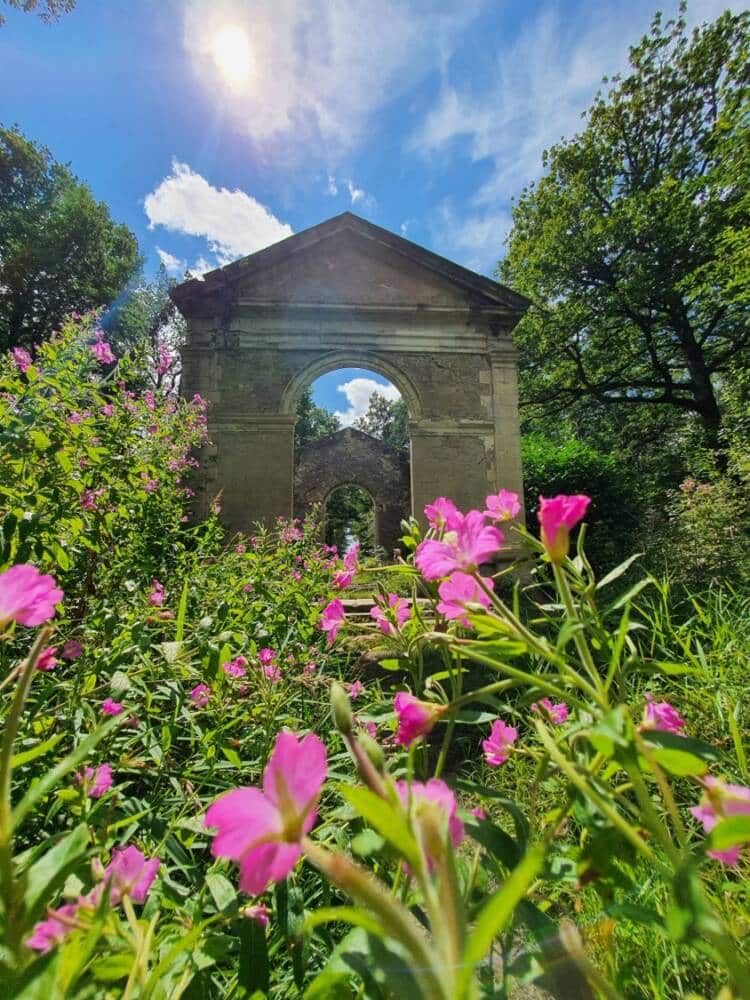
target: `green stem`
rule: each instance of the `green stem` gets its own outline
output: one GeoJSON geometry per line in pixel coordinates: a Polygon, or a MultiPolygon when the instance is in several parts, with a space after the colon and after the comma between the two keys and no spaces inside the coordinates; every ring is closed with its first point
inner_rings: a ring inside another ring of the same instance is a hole
{"type": "MultiPolygon", "coordinates": [[[[601,695],[603,688],[602,681],[585,637],[581,629],[574,629],[574,642],[580,659],[599,695],[597,700],[606,707],[606,702],[603,703],[601,695]]],[[[576,624],[582,624],[565,574],[561,567],[555,563],[552,563],[553,571],[556,584],[563,601],[569,619],[576,624]]]]}
{"type": "Polygon", "coordinates": [[[680,860],[679,854],[666,828],[657,813],[642,775],[636,761],[630,760],[624,762],[624,767],[630,778],[644,818],[651,831],[657,839],[675,867],[679,866],[680,860]]]}
{"type": "Polygon", "coordinates": [[[686,830],[670,785],[662,769],[655,759],[650,749],[637,728],[634,728],[635,740],[637,748],[647,762],[658,785],[673,821],[677,837],[682,849],[686,847],[688,838],[686,830]]]}

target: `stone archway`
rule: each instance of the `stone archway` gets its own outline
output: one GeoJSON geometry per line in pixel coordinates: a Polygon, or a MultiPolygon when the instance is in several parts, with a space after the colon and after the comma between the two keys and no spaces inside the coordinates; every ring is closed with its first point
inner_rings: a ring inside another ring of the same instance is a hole
{"type": "Polygon", "coordinates": [[[294,515],[301,518],[315,505],[323,506],[333,491],[339,486],[354,485],[365,489],[373,499],[375,511],[375,543],[390,556],[401,534],[400,522],[410,514],[409,463],[396,450],[370,435],[353,428],[346,428],[319,440],[312,442],[300,449],[297,459],[294,482],[294,515]]]}
{"type": "Polygon", "coordinates": [[[318,375],[344,365],[369,368],[391,379],[406,401],[410,420],[411,512],[422,519],[423,507],[439,495],[451,496],[460,507],[482,506],[487,493],[506,487],[522,495],[516,361],[511,332],[529,305],[525,299],[506,288],[352,214],[344,213],[257,253],[176,287],[170,294],[187,321],[187,341],[182,352],[182,391],[188,397],[197,392],[209,401],[210,448],[205,461],[198,509],[206,510],[212,496],[222,490],[223,518],[230,528],[246,531],[257,521],[271,523],[277,515],[291,516],[294,505],[294,430],[296,401],[304,388],[318,375]]]}

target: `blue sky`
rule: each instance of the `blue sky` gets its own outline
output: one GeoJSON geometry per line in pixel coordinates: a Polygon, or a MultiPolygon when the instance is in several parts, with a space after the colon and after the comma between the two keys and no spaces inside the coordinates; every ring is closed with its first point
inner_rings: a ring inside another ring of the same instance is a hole
{"type": "MultiPolygon", "coordinates": [[[[52,26],[1,5],[8,21],[0,30],[0,122],[19,125],[29,137],[44,143],[135,231],[151,271],[162,261],[176,274],[218,266],[348,209],[480,272],[491,275],[502,252],[514,196],[540,173],[543,148],[576,130],[602,76],[625,66],[628,45],[646,31],[657,0],[603,0],[596,2],[530,0],[78,0],[76,9],[52,26]]],[[[728,4],[714,0],[692,0],[688,17],[693,22],[715,17],[728,4]]],[[[329,375],[318,401],[342,411],[352,408],[329,375]]],[[[678,5],[671,0],[660,8],[672,14],[678,5]]]]}

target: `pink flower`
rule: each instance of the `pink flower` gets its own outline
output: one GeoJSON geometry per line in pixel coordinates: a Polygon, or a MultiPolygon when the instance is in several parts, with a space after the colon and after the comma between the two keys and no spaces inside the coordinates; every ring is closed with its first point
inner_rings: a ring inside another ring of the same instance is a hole
{"type": "Polygon", "coordinates": [[[83,419],[82,415],[77,411],[72,411],[68,418],[68,423],[75,425],[82,423],[83,419]]]}
{"type": "Polygon", "coordinates": [[[518,495],[514,492],[503,489],[498,494],[487,496],[486,501],[487,507],[484,512],[485,516],[491,517],[496,520],[505,521],[511,520],[519,514],[520,510],[520,504],[518,495]]]}
{"type": "Polygon", "coordinates": [[[106,492],[106,488],[100,488],[95,490],[89,489],[84,489],[79,497],[79,502],[83,510],[92,511],[98,510],[98,498],[106,492]]]}
{"type": "Polygon", "coordinates": [[[64,643],[62,653],[62,657],[67,660],[71,661],[76,659],[82,655],[83,651],[82,645],[78,640],[70,639],[64,643]]]}
{"type": "Polygon", "coordinates": [[[368,734],[371,739],[376,740],[377,738],[377,724],[372,721],[364,721],[359,719],[355,719],[356,725],[362,730],[368,734]]]}
{"type": "MultiPolygon", "coordinates": [[[[690,811],[702,824],[707,835],[723,818],[740,815],[750,815],[750,788],[734,784],[729,784],[712,776],[707,776],[703,781],[704,794],[698,806],[691,807],[690,811]]],[[[742,845],[738,844],[723,850],[708,850],[707,855],[727,865],[735,865],[739,860],[742,845]]]]}
{"type": "Polygon", "coordinates": [[[471,808],[470,812],[472,816],[480,820],[487,820],[487,813],[482,807],[478,806],[471,808]]]}
{"type": "Polygon", "coordinates": [[[445,712],[447,706],[422,701],[407,692],[399,692],[396,696],[394,702],[395,711],[398,717],[398,726],[395,741],[402,746],[407,747],[416,739],[429,733],[445,712]]]}
{"type": "Polygon", "coordinates": [[[11,352],[15,363],[18,369],[23,373],[25,373],[32,363],[32,358],[28,351],[23,348],[15,347],[11,352]]]}
{"type": "MultiPolygon", "coordinates": [[[[437,810],[455,849],[460,845],[464,836],[464,826],[458,815],[456,797],[449,787],[443,780],[434,778],[425,783],[398,781],[396,787],[400,799],[405,809],[410,811],[412,822],[419,826],[424,820],[425,814],[437,810]]],[[[428,867],[433,870],[434,860],[428,856],[428,867]]]]}
{"type": "Polygon", "coordinates": [[[424,509],[424,513],[431,528],[435,530],[455,530],[461,523],[463,516],[458,510],[453,501],[444,497],[439,497],[431,504],[427,505],[424,509]]]}
{"type": "Polygon", "coordinates": [[[684,735],[686,724],[675,708],[668,701],[654,702],[652,693],[646,692],[645,697],[647,703],[645,707],[643,720],[640,726],[641,731],[653,730],[664,731],[684,735]]]}
{"type": "Polygon", "coordinates": [[[335,587],[342,590],[347,588],[351,583],[355,574],[353,570],[346,570],[342,571],[339,571],[334,574],[333,581],[334,588],[335,587]]]}
{"type": "Polygon", "coordinates": [[[124,895],[128,895],[134,903],[144,904],[150,888],[156,876],[161,860],[157,857],[148,860],[133,844],[122,850],[114,849],[110,863],[106,868],[104,883],[111,883],[110,900],[115,906],[124,895]]]}
{"type": "Polygon", "coordinates": [[[242,913],[246,918],[253,920],[264,927],[268,926],[271,911],[265,904],[257,904],[243,908],[242,913]]]}
{"type": "Polygon", "coordinates": [[[253,590],[254,586],[255,585],[251,582],[247,582],[243,587],[243,591],[247,593],[251,592],[253,590]]]}
{"type": "Polygon", "coordinates": [[[0,628],[13,621],[26,626],[36,626],[55,617],[55,607],[64,597],[63,591],[56,587],[56,582],[52,576],[41,574],[34,566],[27,564],[18,564],[0,574],[0,628]]]}
{"type": "MultiPolygon", "coordinates": [[[[463,625],[468,628],[471,624],[466,614],[468,604],[478,604],[486,608],[490,605],[490,598],[471,575],[460,572],[454,572],[450,577],[439,585],[438,592],[441,599],[436,609],[448,619],[457,619],[463,625]]],[[[491,590],[495,589],[493,579],[483,577],[482,582],[491,590]]]]}
{"type": "Polygon", "coordinates": [[[247,660],[242,656],[237,656],[234,660],[224,663],[222,668],[227,675],[233,678],[238,678],[246,676],[246,670],[247,660]]]}
{"type": "Polygon", "coordinates": [[[356,700],[365,690],[365,686],[358,679],[347,686],[349,696],[352,701],[356,700]]]}
{"type": "Polygon", "coordinates": [[[491,766],[498,766],[506,763],[512,748],[512,744],[516,741],[518,733],[516,728],[506,725],[502,720],[498,719],[493,722],[490,737],[482,742],[486,762],[491,766]]]}
{"type": "Polygon", "coordinates": [[[172,365],[173,361],[173,357],[166,347],[163,345],[159,345],[158,352],[158,363],[156,369],[157,376],[161,376],[167,373],[172,365]]]}
{"type": "Polygon", "coordinates": [[[346,617],[343,604],[339,599],[333,599],[323,610],[322,615],[318,623],[320,630],[326,632],[328,644],[331,645],[336,639],[338,632],[346,617]]]}
{"type": "Polygon", "coordinates": [[[294,580],[298,582],[302,580],[302,574],[299,570],[295,570],[292,575],[293,575],[294,580]]]}
{"type": "Polygon", "coordinates": [[[53,646],[44,649],[37,660],[36,667],[39,671],[48,672],[54,670],[58,663],[55,655],[59,647],[53,646]]]}
{"type": "Polygon", "coordinates": [[[123,704],[115,702],[110,696],[102,703],[101,709],[103,714],[111,716],[115,716],[119,714],[123,711],[123,704]]]}
{"type": "Polygon", "coordinates": [[[264,675],[274,684],[278,683],[281,680],[282,676],[281,670],[277,664],[265,664],[263,668],[264,675]]]}
{"type": "Polygon", "coordinates": [[[353,574],[357,568],[360,549],[360,543],[356,543],[347,550],[344,556],[343,563],[345,570],[350,572],[353,574]]]}
{"type": "Polygon", "coordinates": [[[149,598],[149,604],[156,606],[162,606],[165,600],[164,587],[157,579],[152,579],[152,589],[149,598]]]}
{"type": "Polygon", "coordinates": [[[235,548],[235,552],[238,554],[244,554],[246,551],[246,546],[242,543],[238,543],[235,548]]]}
{"type": "Polygon", "coordinates": [[[397,631],[401,629],[410,615],[410,609],[409,600],[391,592],[388,596],[388,608],[376,605],[370,609],[370,616],[377,622],[380,629],[385,635],[395,636],[397,631]]]}
{"type": "Polygon", "coordinates": [[[110,364],[115,362],[116,358],[111,349],[110,345],[103,341],[99,340],[90,347],[91,351],[99,362],[103,364],[110,364]]]}
{"type": "Polygon", "coordinates": [[[445,533],[442,540],[428,539],[418,546],[415,559],[416,565],[426,580],[433,580],[447,576],[455,570],[460,570],[470,572],[478,568],[480,564],[488,562],[498,551],[503,541],[503,536],[499,529],[486,524],[484,515],[479,510],[472,510],[462,517],[456,527],[445,533]]]}
{"type": "Polygon", "coordinates": [[[144,475],[144,482],[143,484],[145,492],[151,493],[157,490],[159,485],[158,481],[154,479],[144,475]]]}
{"type": "Polygon", "coordinates": [[[551,561],[559,564],[567,557],[569,546],[569,533],[583,518],[592,499],[585,495],[561,495],[549,499],[540,496],[540,506],[538,515],[541,527],[541,539],[551,561]]]}
{"type": "Polygon", "coordinates": [[[108,417],[114,416],[115,409],[113,404],[105,404],[99,409],[103,416],[108,417]]]}
{"type": "Polygon", "coordinates": [[[113,783],[112,778],[112,770],[110,765],[105,763],[101,765],[95,770],[90,767],[86,767],[82,775],[79,773],[77,779],[83,786],[89,796],[96,799],[101,798],[111,787],[113,783]]]}
{"type": "Polygon", "coordinates": [[[258,651],[258,659],[261,665],[267,665],[273,662],[276,657],[276,653],[273,649],[266,647],[263,648],[258,651]]]}
{"type": "Polygon", "coordinates": [[[311,661],[304,665],[303,672],[304,676],[308,677],[313,675],[317,669],[317,662],[311,661]]]}
{"type": "Polygon", "coordinates": [[[550,699],[546,697],[539,701],[539,704],[533,702],[531,706],[532,711],[539,712],[542,710],[546,713],[553,724],[561,724],[565,722],[569,715],[569,709],[566,703],[552,703],[550,699]]]}
{"type": "Polygon", "coordinates": [[[201,708],[205,707],[208,703],[211,695],[211,690],[209,686],[205,684],[199,684],[190,691],[190,698],[196,707],[201,708]]]}
{"type": "Polygon", "coordinates": [[[76,927],[75,920],[78,908],[77,904],[72,903],[64,905],[56,910],[49,909],[46,920],[35,924],[32,935],[25,942],[28,948],[44,953],[48,952],[76,927]]]}
{"type": "Polygon", "coordinates": [[[310,733],[300,740],[294,732],[282,731],[277,737],[274,749],[263,775],[263,790],[253,787],[238,788],[221,797],[206,812],[206,825],[217,829],[212,846],[212,855],[237,861],[240,867],[240,889],[251,895],[260,894],[270,882],[284,879],[294,867],[301,854],[300,840],[315,824],[317,801],[327,774],[326,747],[316,735],[310,733]]]}

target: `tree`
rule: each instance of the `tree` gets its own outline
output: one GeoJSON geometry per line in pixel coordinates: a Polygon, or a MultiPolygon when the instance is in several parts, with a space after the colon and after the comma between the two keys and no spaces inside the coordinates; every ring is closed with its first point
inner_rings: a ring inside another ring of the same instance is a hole
{"type": "Polygon", "coordinates": [[[298,450],[305,445],[335,432],[340,429],[340,422],[336,415],[323,407],[317,405],[313,399],[312,388],[308,387],[300,398],[297,409],[297,418],[295,426],[295,450],[298,450]]]}
{"type": "MultiPolygon", "coordinates": [[[[58,20],[63,13],[67,13],[73,10],[76,4],[76,0],[44,0],[40,6],[39,0],[3,0],[1,1],[13,9],[20,10],[27,13],[37,11],[40,18],[43,22],[48,23],[58,20]]],[[[6,22],[4,16],[0,13],[0,27],[6,22]]]]}
{"type": "Polygon", "coordinates": [[[48,150],[26,139],[19,130],[0,128],[0,351],[19,345],[29,346],[46,338],[68,313],[111,304],[141,267],[141,261],[135,236],[125,225],[114,223],[106,205],[95,200],[88,186],[78,181],[67,167],[55,162],[48,150]]]}
{"type": "Polygon", "coordinates": [[[613,79],[608,94],[596,97],[582,132],[545,153],[546,176],[524,191],[516,207],[507,258],[499,265],[499,276],[532,299],[533,306],[518,328],[523,400],[556,414],[586,397],[604,407],[676,410],[699,421],[710,449],[720,449],[721,383],[735,365],[747,360],[750,337],[747,258],[750,208],[744,171],[750,134],[745,103],[750,76],[750,15],[728,13],[688,35],[683,18],[664,24],[657,14],[650,33],[630,53],[630,73],[613,79]]]}
{"type": "Polygon", "coordinates": [[[355,427],[380,439],[401,453],[407,454],[409,447],[408,411],[404,401],[401,397],[393,402],[380,393],[374,392],[370,398],[366,414],[355,421],[355,427]]]}

